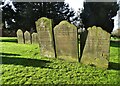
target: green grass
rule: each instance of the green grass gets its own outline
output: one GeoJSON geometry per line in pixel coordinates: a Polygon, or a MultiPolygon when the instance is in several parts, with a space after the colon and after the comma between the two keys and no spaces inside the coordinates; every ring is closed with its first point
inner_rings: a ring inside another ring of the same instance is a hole
{"type": "Polygon", "coordinates": [[[116,37],[111,37],[111,40],[120,40],[120,38],[116,37]]]}
{"type": "Polygon", "coordinates": [[[39,46],[37,45],[17,44],[17,42],[16,38],[15,38],[3,37],[5,38],[0,38],[1,41],[2,39],[2,42],[0,42],[0,47],[2,50],[1,54],[2,58],[2,63],[0,66],[2,69],[1,73],[3,74],[0,77],[2,77],[2,81],[1,84],[43,84],[119,84],[120,78],[118,74],[119,72],[120,74],[120,69],[118,66],[120,63],[118,59],[118,46],[117,44],[113,42],[111,43],[110,52],[110,65],[109,69],[105,70],[100,69],[95,67],[90,66],[86,66],[82,64],[78,63],[68,62],[62,60],[51,58],[41,57],[40,55],[39,46]]]}

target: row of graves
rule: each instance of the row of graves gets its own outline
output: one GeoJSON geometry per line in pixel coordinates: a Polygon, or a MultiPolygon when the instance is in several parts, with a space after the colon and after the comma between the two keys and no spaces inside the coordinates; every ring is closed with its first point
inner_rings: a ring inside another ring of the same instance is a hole
{"type": "Polygon", "coordinates": [[[27,31],[24,32],[20,29],[18,29],[17,33],[17,37],[18,43],[23,44],[38,44],[38,38],[37,33],[33,32],[34,33],[31,33],[27,31]]]}
{"type": "Polygon", "coordinates": [[[30,36],[29,32],[25,32],[24,35],[21,30],[18,30],[17,33],[18,39],[18,43],[29,43],[31,44],[33,42],[34,44],[33,40],[36,40],[36,43],[38,43],[40,47],[41,56],[47,57],[50,58],[58,58],[66,60],[72,62],[80,62],[87,65],[93,65],[100,68],[107,69],[109,64],[110,45],[110,34],[102,29],[101,27],[95,27],[97,26],[90,27],[85,31],[81,33],[80,34],[80,39],[78,39],[78,31],[77,27],[70,23],[66,21],[62,21],[57,25],[53,28],[52,27],[52,23],[51,19],[50,19],[43,17],[36,21],[36,25],[37,33],[34,34],[34,32],[31,36],[27,37],[29,34],[30,36]],[[29,40],[32,40],[32,42],[31,41],[29,40]]]}

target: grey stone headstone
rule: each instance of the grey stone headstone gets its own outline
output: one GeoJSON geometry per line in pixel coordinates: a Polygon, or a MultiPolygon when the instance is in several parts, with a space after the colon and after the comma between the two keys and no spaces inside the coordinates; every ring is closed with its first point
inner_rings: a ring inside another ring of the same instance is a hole
{"type": "Polygon", "coordinates": [[[77,38],[78,40],[77,33],[77,28],[73,25],[66,21],[63,21],[59,23],[60,24],[55,27],[54,28],[54,34],[55,40],[56,52],[57,58],[63,59],[69,61],[73,62],[75,62],[73,61],[78,62],[78,43],[77,38]]]}
{"type": "Polygon", "coordinates": [[[17,37],[18,43],[23,44],[24,44],[24,40],[23,31],[20,29],[18,29],[17,32],[17,37]]]}
{"type": "Polygon", "coordinates": [[[27,31],[26,30],[24,34],[25,44],[31,44],[31,36],[29,32],[27,31]]]}
{"type": "Polygon", "coordinates": [[[38,37],[40,49],[40,52],[41,56],[48,57],[53,58],[51,57],[55,58],[54,44],[53,40],[52,25],[51,19],[50,19],[43,17],[39,19],[36,21],[36,26],[38,37]]]}
{"type": "Polygon", "coordinates": [[[38,44],[38,37],[37,33],[32,33],[32,44],[38,44]]]}
{"type": "Polygon", "coordinates": [[[108,68],[109,59],[110,47],[110,34],[103,30],[102,29],[102,28],[94,26],[92,28],[88,28],[88,32],[85,44],[83,51],[82,57],[81,59],[81,63],[86,64],[93,65],[100,68],[104,68],[104,69],[108,68]]]}

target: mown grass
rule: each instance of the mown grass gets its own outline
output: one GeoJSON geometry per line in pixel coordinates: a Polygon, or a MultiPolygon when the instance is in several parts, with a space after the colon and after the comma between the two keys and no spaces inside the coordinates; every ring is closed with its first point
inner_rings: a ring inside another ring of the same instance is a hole
{"type": "Polygon", "coordinates": [[[0,45],[2,49],[1,54],[2,60],[2,64],[0,65],[2,69],[1,73],[2,75],[0,76],[2,79],[1,84],[39,84],[37,85],[46,84],[51,84],[49,85],[56,84],[98,84],[109,84],[114,86],[118,86],[120,85],[119,81],[120,81],[119,73],[120,75],[120,69],[119,64],[120,66],[120,60],[118,60],[118,56],[119,52],[118,51],[119,45],[115,42],[111,42],[110,53],[110,67],[106,70],[100,69],[95,67],[89,66],[84,65],[79,63],[67,62],[62,60],[51,58],[41,57],[40,55],[39,46],[37,45],[17,44],[17,42],[16,38],[12,38],[6,37],[4,38],[0,38],[1,41],[2,39],[2,42],[0,42],[0,45]]]}

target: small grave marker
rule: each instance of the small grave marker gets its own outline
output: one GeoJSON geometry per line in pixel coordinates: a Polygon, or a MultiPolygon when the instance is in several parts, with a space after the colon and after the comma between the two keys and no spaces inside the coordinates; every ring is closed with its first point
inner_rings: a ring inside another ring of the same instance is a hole
{"type": "Polygon", "coordinates": [[[24,44],[24,42],[23,31],[20,29],[18,29],[17,32],[17,37],[18,43],[23,44],[24,44]]]}
{"type": "Polygon", "coordinates": [[[38,44],[38,37],[37,33],[32,33],[32,44],[38,44]]]}
{"type": "Polygon", "coordinates": [[[25,42],[25,44],[31,44],[31,37],[29,32],[27,30],[24,34],[25,42]]]}

